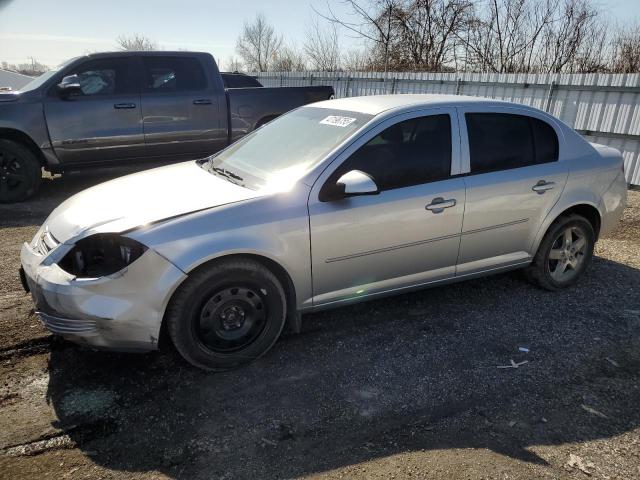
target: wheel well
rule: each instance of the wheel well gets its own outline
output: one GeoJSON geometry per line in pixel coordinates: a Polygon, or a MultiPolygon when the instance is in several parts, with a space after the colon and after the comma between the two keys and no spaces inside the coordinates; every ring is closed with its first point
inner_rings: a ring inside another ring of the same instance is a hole
{"type": "MultiPolygon", "coordinates": [[[[189,275],[201,268],[215,263],[232,259],[238,259],[242,258],[251,259],[261,264],[272,272],[280,282],[285,292],[287,307],[287,325],[293,330],[297,332],[299,329],[299,319],[297,309],[295,286],[286,270],[278,263],[264,256],[253,254],[232,254],[216,258],[200,265],[187,274],[189,275]]],[[[166,323],[163,317],[160,332],[159,344],[160,348],[167,344],[170,340],[166,327],[166,323]]],[[[172,297],[177,292],[178,288],[173,292],[172,297]]]]}
{"type": "Polygon", "coordinates": [[[586,204],[579,204],[581,205],[576,205],[562,212],[559,216],[567,216],[572,214],[576,214],[582,216],[588,220],[592,226],[595,234],[595,239],[598,240],[601,223],[601,219],[599,211],[594,206],[586,204]]]}
{"type": "Polygon", "coordinates": [[[47,163],[45,158],[41,150],[31,138],[26,134],[18,130],[5,128],[0,128],[0,139],[11,140],[24,146],[30,150],[38,159],[41,165],[46,167],[47,163]]]}

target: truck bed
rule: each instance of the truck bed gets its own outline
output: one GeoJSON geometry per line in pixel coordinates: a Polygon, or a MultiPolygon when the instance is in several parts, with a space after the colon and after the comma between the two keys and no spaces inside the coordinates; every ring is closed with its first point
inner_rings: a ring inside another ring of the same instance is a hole
{"type": "Polygon", "coordinates": [[[329,86],[305,86],[301,87],[278,87],[232,88],[226,89],[230,120],[230,142],[234,141],[258,127],[278,116],[281,112],[285,112],[306,104],[329,99],[334,93],[333,88],[329,86]]]}

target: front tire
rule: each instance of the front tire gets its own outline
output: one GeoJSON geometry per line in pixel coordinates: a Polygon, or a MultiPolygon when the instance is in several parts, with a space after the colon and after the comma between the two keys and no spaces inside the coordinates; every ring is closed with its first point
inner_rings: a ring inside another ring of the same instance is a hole
{"type": "Polygon", "coordinates": [[[174,295],[168,307],[166,317],[168,332],[179,353],[192,365],[209,371],[222,371],[237,368],[253,361],[265,354],[277,340],[285,324],[286,312],[286,298],[283,288],[274,274],[260,263],[250,259],[236,259],[218,262],[200,268],[183,283],[174,295]]]}
{"type": "Polygon", "coordinates": [[[32,151],[23,145],[13,141],[4,139],[0,139],[0,203],[12,203],[25,200],[35,194],[41,182],[42,172],[40,163],[32,151]]]}
{"type": "Polygon", "coordinates": [[[559,218],[550,226],[541,243],[532,263],[526,270],[527,278],[542,288],[554,291],[574,285],[583,274],[592,259],[595,240],[595,235],[593,227],[589,221],[582,216],[573,214],[559,218]]]}

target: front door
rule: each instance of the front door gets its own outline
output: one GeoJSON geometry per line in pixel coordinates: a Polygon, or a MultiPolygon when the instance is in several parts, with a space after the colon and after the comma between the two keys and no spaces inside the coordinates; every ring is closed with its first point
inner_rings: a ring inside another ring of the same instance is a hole
{"type": "Polygon", "coordinates": [[[78,75],[82,91],[77,95],[62,98],[54,85],[48,92],[44,102],[44,111],[51,140],[55,152],[62,165],[90,163],[108,163],[144,156],[145,147],[140,104],[140,97],[135,79],[133,61],[131,57],[91,59],[65,71],[64,75],[78,75]]]}
{"type": "Polygon", "coordinates": [[[142,59],[143,71],[142,106],[144,131],[148,155],[155,157],[173,155],[185,155],[195,157],[209,155],[223,148],[227,142],[226,104],[223,91],[218,91],[209,83],[203,66],[198,58],[183,56],[147,56],[142,59]]]}
{"type": "Polygon", "coordinates": [[[464,275],[492,269],[528,263],[535,253],[531,250],[540,226],[544,218],[558,200],[566,182],[568,171],[566,163],[561,161],[563,154],[557,136],[562,134],[553,124],[552,120],[539,115],[509,107],[486,109],[476,107],[460,109],[461,120],[464,124],[462,139],[463,149],[469,155],[463,155],[463,170],[468,169],[468,175],[464,176],[467,193],[457,275],[464,275]]]}
{"type": "Polygon", "coordinates": [[[455,109],[431,109],[419,113],[405,114],[399,118],[388,120],[361,139],[333,163],[316,183],[311,193],[309,206],[313,277],[314,306],[333,303],[423,284],[454,276],[465,202],[464,179],[451,177],[459,168],[459,139],[455,109]],[[335,195],[336,180],[352,169],[368,173],[380,189],[377,195],[342,197],[335,195]]]}

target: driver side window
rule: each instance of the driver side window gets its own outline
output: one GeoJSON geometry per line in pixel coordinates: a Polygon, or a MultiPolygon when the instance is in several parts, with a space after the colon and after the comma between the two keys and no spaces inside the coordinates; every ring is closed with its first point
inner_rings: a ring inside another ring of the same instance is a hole
{"type": "Polygon", "coordinates": [[[361,147],[342,164],[329,178],[320,192],[320,200],[324,201],[335,197],[336,182],[344,174],[352,170],[359,170],[369,175],[375,182],[381,192],[445,179],[450,176],[451,166],[451,121],[448,113],[415,118],[398,123],[386,129],[361,147]]]}
{"type": "Polygon", "coordinates": [[[134,82],[134,77],[130,67],[131,63],[129,59],[125,58],[106,58],[91,60],[80,65],[71,72],[66,73],[65,75],[70,75],[74,74],[78,76],[80,87],[82,97],[89,96],[134,93],[136,90],[134,82]]]}

